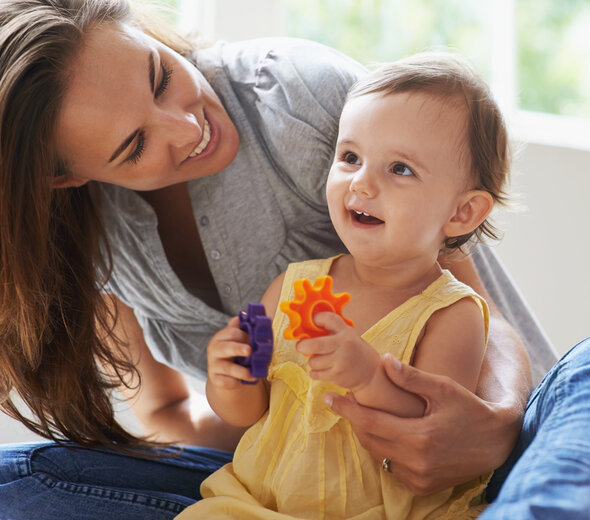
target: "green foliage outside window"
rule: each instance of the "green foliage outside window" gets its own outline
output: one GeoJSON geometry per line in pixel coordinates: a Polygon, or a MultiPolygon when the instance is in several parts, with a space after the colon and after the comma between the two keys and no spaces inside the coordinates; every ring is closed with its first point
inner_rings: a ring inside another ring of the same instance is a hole
{"type": "Polygon", "coordinates": [[[158,3],[167,8],[173,11],[177,11],[179,7],[179,0],[158,0],[158,3]]]}
{"type": "Polygon", "coordinates": [[[180,15],[181,0],[132,0],[139,5],[147,5],[148,7],[155,8],[158,16],[164,18],[167,23],[176,24],[180,15]]]}
{"type": "Polygon", "coordinates": [[[378,62],[395,60],[406,55],[426,50],[449,48],[457,50],[473,45],[469,56],[482,73],[488,73],[490,58],[489,45],[490,29],[486,23],[489,2],[466,2],[462,0],[414,0],[410,2],[401,0],[286,0],[286,31],[289,35],[312,39],[339,49],[367,65],[378,62]]]}
{"type": "MultiPolygon", "coordinates": [[[[315,40],[339,49],[367,65],[382,61],[389,61],[423,50],[447,48],[465,54],[487,80],[491,80],[492,25],[495,0],[285,0],[286,10],[285,18],[287,34],[315,40]]],[[[586,117],[590,116],[590,2],[586,0],[515,0],[516,13],[518,98],[519,108],[535,111],[586,117]]]]}
{"type": "Polygon", "coordinates": [[[586,0],[518,0],[517,5],[518,35],[518,44],[519,104],[522,109],[570,116],[590,118],[590,2],[586,0]]]}

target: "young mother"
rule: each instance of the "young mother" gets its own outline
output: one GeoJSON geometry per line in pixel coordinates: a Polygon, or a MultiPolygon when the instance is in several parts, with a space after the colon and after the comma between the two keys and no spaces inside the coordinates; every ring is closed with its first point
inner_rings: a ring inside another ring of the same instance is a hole
{"type": "MultiPolygon", "coordinates": [[[[365,71],[356,63],[325,47],[297,40],[261,40],[192,50],[186,42],[156,32],[132,13],[125,0],[2,0],[0,13],[0,392],[4,410],[44,437],[66,439],[75,450],[52,444],[6,446],[0,453],[0,510],[5,518],[170,518],[198,498],[199,481],[229,459],[240,432],[220,422],[211,412],[198,414],[191,408],[191,393],[182,373],[204,376],[207,339],[250,301],[257,301],[270,281],[291,262],[333,255],[343,250],[330,224],[323,191],[346,89],[365,71]],[[149,439],[188,445],[181,453],[133,437],[115,422],[110,394],[117,386],[127,398],[149,439]],[[22,415],[15,405],[17,395],[31,411],[22,415]]],[[[494,306],[489,348],[477,398],[448,380],[404,371],[396,375],[389,360],[392,380],[421,394],[430,404],[424,419],[404,420],[336,399],[333,408],[348,417],[361,441],[377,459],[390,458],[392,470],[416,493],[429,493],[495,468],[506,458],[517,436],[529,387],[527,355],[515,334],[494,306]]],[[[471,259],[450,266],[455,275],[486,295],[471,259]]],[[[481,251],[475,257],[482,269],[494,257],[481,251]]]]}

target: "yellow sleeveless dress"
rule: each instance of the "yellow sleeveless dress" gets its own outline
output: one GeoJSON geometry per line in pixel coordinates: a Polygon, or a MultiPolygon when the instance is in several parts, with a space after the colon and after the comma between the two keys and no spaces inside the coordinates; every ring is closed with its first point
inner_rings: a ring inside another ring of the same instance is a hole
{"type": "MultiPolygon", "coordinates": [[[[380,466],[359,443],[348,421],[332,412],[321,399],[328,391],[345,395],[348,390],[327,382],[312,380],[308,375],[307,358],[294,350],[295,342],[283,339],[283,330],[288,324],[288,316],[278,310],[273,322],[275,347],[268,378],[271,384],[269,410],[243,436],[236,450],[233,463],[226,465],[204,481],[201,487],[202,500],[186,509],[177,519],[283,519],[294,518],[317,519],[444,519],[475,518],[483,509],[483,494],[489,475],[428,497],[416,497],[391,474],[383,471],[380,466]]],[[[408,300],[365,332],[362,337],[381,353],[390,352],[406,364],[410,361],[418,335],[428,319],[434,312],[466,297],[472,298],[481,308],[487,335],[488,311],[485,301],[470,288],[455,279],[447,270],[422,293],[408,300]]],[[[315,260],[290,265],[286,273],[280,301],[293,300],[293,281],[307,277],[313,282],[316,277],[328,274],[334,258],[315,260]]]]}

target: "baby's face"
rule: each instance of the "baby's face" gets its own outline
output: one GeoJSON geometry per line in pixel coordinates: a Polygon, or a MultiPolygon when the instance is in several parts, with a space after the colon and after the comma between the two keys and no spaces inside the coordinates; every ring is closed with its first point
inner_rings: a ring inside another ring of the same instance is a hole
{"type": "Polygon", "coordinates": [[[420,258],[426,261],[435,260],[446,236],[445,227],[454,214],[462,195],[473,186],[469,169],[469,147],[466,141],[466,109],[453,100],[443,100],[424,93],[413,92],[391,94],[373,93],[354,98],[345,105],[341,117],[337,146],[327,185],[327,195],[331,218],[340,237],[352,255],[373,265],[392,264],[420,258]]]}

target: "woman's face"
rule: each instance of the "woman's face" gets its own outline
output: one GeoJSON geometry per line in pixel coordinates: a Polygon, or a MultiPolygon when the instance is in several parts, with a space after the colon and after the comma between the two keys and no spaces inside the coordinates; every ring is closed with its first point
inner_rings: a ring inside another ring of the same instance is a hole
{"type": "Polygon", "coordinates": [[[237,131],[216,94],[202,75],[192,64],[169,48],[138,30],[124,25],[108,24],[92,30],[87,36],[69,71],[68,86],[57,122],[57,146],[60,157],[65,160],[71,175],[55,179],[54,186],[59,187],[80,185],[90,180],[107,182],[138,190],[151,190],[216,173],[229,165],[236,155],[239,143],[237,131]]]}

